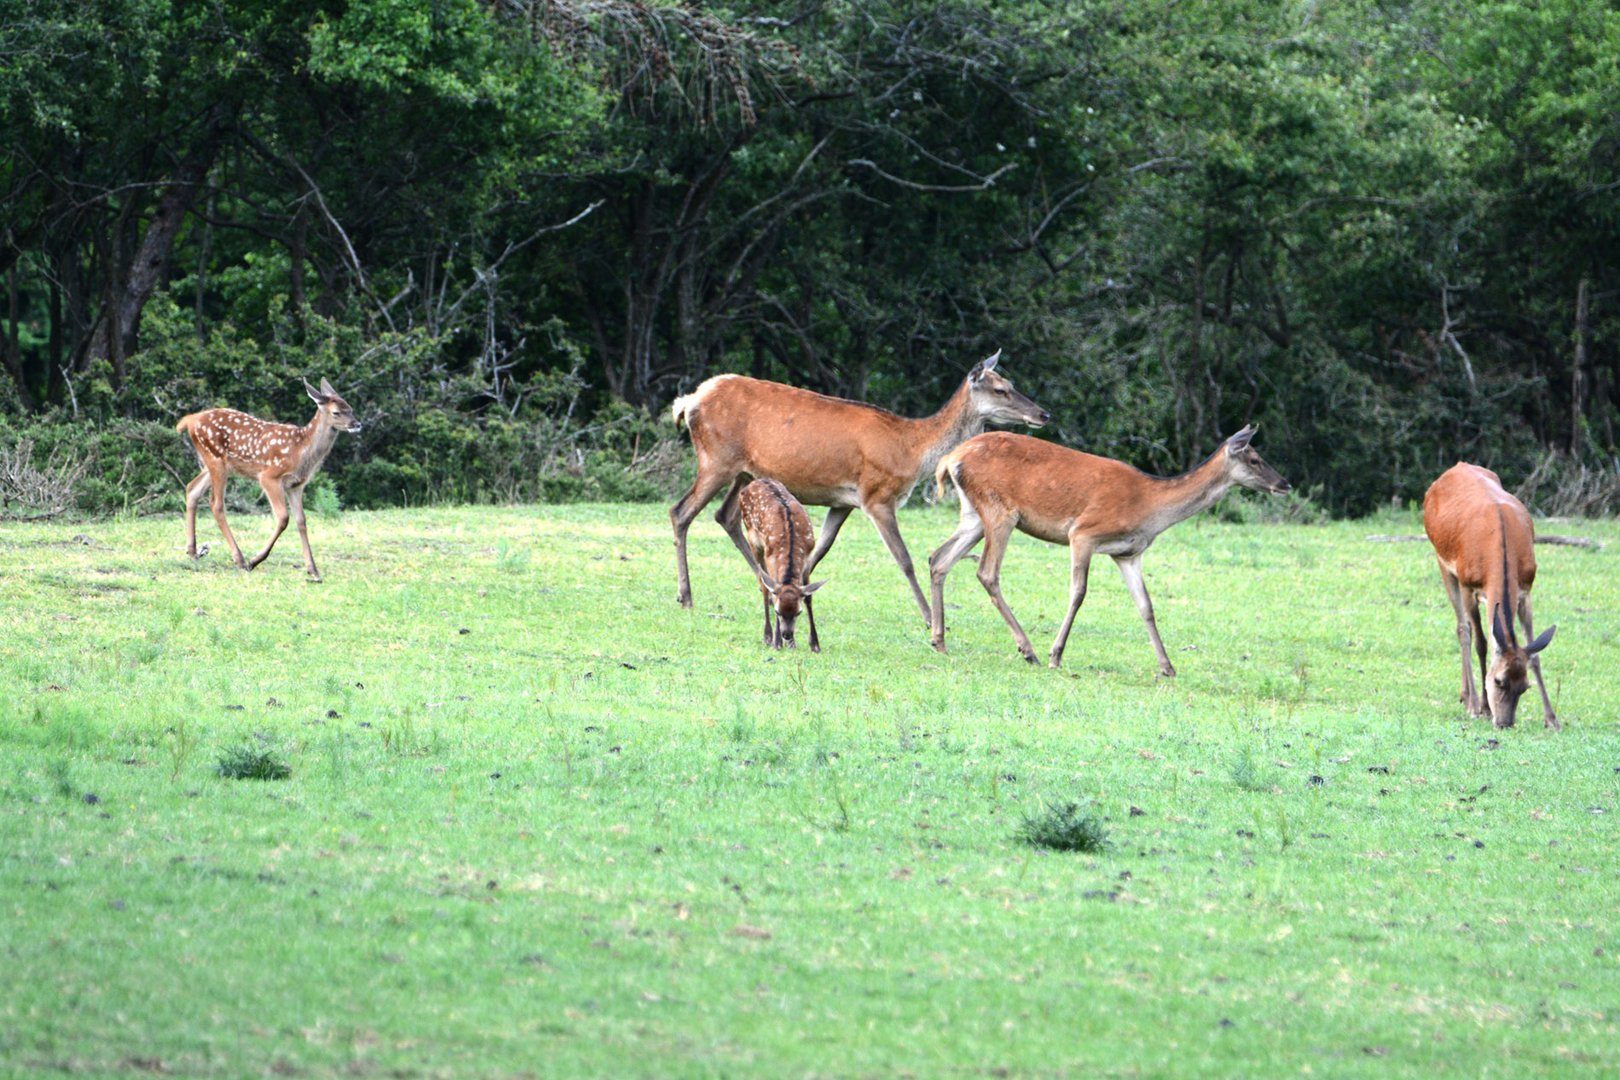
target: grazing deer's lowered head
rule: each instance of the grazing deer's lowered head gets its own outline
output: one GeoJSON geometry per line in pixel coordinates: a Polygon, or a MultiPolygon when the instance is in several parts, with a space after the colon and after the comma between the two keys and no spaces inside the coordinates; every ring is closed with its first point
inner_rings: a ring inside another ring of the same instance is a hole
{"type": "Polygon", "coordinates": [[[812,652],[820,652],[810,598],[825,582],[810,583],[807,579],[807,561],[814,544],[813,528],[801,504],[781,484],[773,480],[756,480],[743,488],[738,499],[744,532],[759,567],[758,576],[765,604],[764,643],[774,648],[795,647],[795,625],[801,608],[809,614],[812,652]],[[776,616],[774,629],[771,617],[773,610],[776,616]]]}

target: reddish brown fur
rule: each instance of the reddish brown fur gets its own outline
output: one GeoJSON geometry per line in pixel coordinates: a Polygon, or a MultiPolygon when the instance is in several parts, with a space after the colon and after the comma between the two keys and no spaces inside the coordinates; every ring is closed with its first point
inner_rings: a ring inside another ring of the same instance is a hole
{"type": "Polygon", "coordinates": [[[740,516],[745,535],[762,571],[759,580],[765,604],[764,642],[776,648],[794,645],[794,627],[802,605],[810,621],[812,652],[820,652],[810,596],[824,583],[809,584],[806,568],[814,545],[814,530],[802,505],[776,480],[756,480],[743,488],[739,496],[740,516]],[[773,602],[777,618],[774,630],[771,617],[773,602]]]}
{"type": "Polygon", "coordinates": [[[1021,655],[1033,664],[1034,648],[1000,593],[999,568],[1014,528],[1046,541],[1071,547],[1071,590],[1069,610],[1050,651],[1049,664],[1056,668],[1086,592],[1090,560],[1097,552],[1114,558],[1146,624],[1164,676],[1176,674],[1159,636],[1140,567],[1141,556],[1160,532],[1217,502],[1233,484],[1278,493],[1288,491],[1288,485],[1249,445],[1254,429],[1245,427],[1199,467],[1176,478],[1155,478],[1126,464],[1021,435],[995,431],[973,438],[938,462],[935,479],[942,493],[953,480],[961,496],[961,518],[956,532],[930,557],[934,648],[944,651],[943,585],[951,567],[983,538],[985,544],[977,575],[1013,633],[1021,655]]]}
{"type": "Polygon", "coordinates": [[[1442,580],[1457,617],[1457,633],[1462,655],[1462,687],[1460,699],[1474,716],[1490,716],[1498,728],[1514,725],[1518,700],[1528,686],[1528,673],[1535,675],[1544,703],[1544,726],[1559,727],[1542,679],[1538,655],[1550,640],[1556,627],[1551,627],[1538,639],[1533,633],[1530,593],[1536,577],[1533,521],[1523,504],[1504,489],[1494,471],[1460,462],[1431,484],[1424,501],[1424,525],[1439,562],[1442,580]],[[1482,697],[1474,686],[1469,646],[1477,653],[1485,693],[1482,697]],[[1491,628],[1489,635],[1482,626],[1478,604],[1483,598],[1491,628]],[[1516,616],[1522,624],[1528,644],[1519,643],[1512,624],[1516,616]]]}
{"type": "Polygon", "coordinates": [[[318,407],[314,418],[304,427],[268,421],[232,409],[212,409],[184,416],[175,428],[189,438],[202,469],[186,488],[187,555],[197,558],[196,510],[204,494],[210,495],[211,510],[238,567],[251,571],[263,562],[292,517],[296,519],[307,573],[316,581],[321,581],[310,547],[303,505],[303,491],[330,451],[340,431],[356,432],[361,428],[351,408],[323,378],[319,392],[305,383],[306,389],[318,407]],[[245,560],[224,515],[224,490],[230,474],[256,478],[267,496],[277,524],[264,549],[251,561],[245,560]]]}
{"type": "Polygon", "coordinates": [[[993,370],[998,354],[977,365],[938,414],[922,419],[906,419],[876,407],[738,375],[717,376],[673,404],[674,419],[689,428],[699,466],[693,488],[670,511],[677,551],[678,602],[692,606],[686,554],[686,530],[703,507],[727,485],[731,487],[716,517],[751,564],[755,561],[737,524],[737,493],[754,476],[776,479],[802,503],[829,507],[820,542],[808,560],[807,574],[828,551],[850,510],[859,507],[870,517],[909,582],[926,620],[928,608],[894,515],[936,458],[981,429],[986,422],[1043,424],[1048,415],[993,370]]]}

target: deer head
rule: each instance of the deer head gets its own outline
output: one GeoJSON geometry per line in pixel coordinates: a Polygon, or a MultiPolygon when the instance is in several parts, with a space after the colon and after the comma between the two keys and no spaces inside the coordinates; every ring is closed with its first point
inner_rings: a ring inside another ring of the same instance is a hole
{"type": "Polygon", "coordinates": [[[762,581],[776,613],[777,617],[772,646],[779,650],[785,645],[790,648],[796,648],[795,635],[796,621],[803,607],[804,600],[823,586],[827,580],[802,585],[792,582],[780,585],[768,574],[762,572],[762,581]]]}
{"type": "Polygon", "coordinates": [[[998,351],[979,363],[969,372],[968,379],[973,413],[986,421],[1001,424],[1019,423],[1039,427],[1049,420],[1050,414],[1032,400],[1015,389],[1009,381],[994,371],[1002,352],[998,351]]]}
{"type": "Polygon", "coordinates": [[[1247,425],[1228,439],[1225,444],[1227,467],[1234,482],[1253,490],[1275,494],[1287,493],[1291,489],[1289,483],[1258,454],[1251,444],[1257,429],[1252,425],[1247,425]]]}
{"type": "Polygon", "coordinates": [[[1487,674],[1485,690],[1493,725],[1501,730],[1515,725],[1517,704],[1528,686],[1529,661],[1549,644],[1557,626],[1548,627],[1527,646],[1521,647],[1517,642],[1511,618],[1506,616],[1500,604],[1492,605],[1491,623],[1496,655],[1487,674]]]}
{"type": "Polygon", "coordinates": [[[358,433],[362,426],[350,405],[338,395],[327,379],[323,378],[319,389],[314,388],[304,379],[304,385],[309,397],[319,406],[321,418],[324,422],[337,430],[352,433],[358,433]]]}

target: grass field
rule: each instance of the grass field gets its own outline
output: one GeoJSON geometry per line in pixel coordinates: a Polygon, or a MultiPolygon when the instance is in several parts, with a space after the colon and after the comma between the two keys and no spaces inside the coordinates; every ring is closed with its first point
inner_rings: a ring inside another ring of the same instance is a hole
{"type": "MultiPolygon", "coordinates": [[[[1026,666],[966,563],[947,586],[951,654],[934,654],[900,574],[866,522],[851,522],[827,562],[816,604],[823,654],[762,651],[758,593],[737,553],[706,514],[692,530],[694,611],[677,609],[670,533],[663,507],[573,506],[351,513],[310,522],[326,585],[305,584],[294,535],[252,576],[234,571],[204,516],[213,555],[189,564],[179,517],[0,527],[0,1075],[385,1076],[1613,1076],[1620,1072],[1620,888],[1615,878],[1620,756],[1614,674],[1620,662],[1620,527],[1608,522],[1553,526],[1603,541],[1604,550],[1538,547],[1537,626],[1559,625],[1543,662],[1565,731],[1543,732],[1534,689],[1507,733],[1461,714],[1453,620],[1426,543],[1367,543],[1367,533],[1421,533],[1415,514],[1316,527],[1184,523],[1162,537],[1144,562],[1161,629],[1180,676],[1164,681],[1119,575],[1101,559],[1060,672],[1026,666]],[[1024,822],[1071,803],[1105,827],[1111,846],[1088,854],[1021,843],[1024,822]],[[231,779],[219,766],[257,754],[291,769],[286,779],[231,779]]],[[[1066,603],[1067,552],[1019,537],[1004,568],[1005,591],[1043,656],[1066,603]]],[[[900,522],[919,563],[954,527],[954,508],[913,509],[900,522]]],[[[262,543],[268,519],[236,516],[245,548],[262,543]]]]}

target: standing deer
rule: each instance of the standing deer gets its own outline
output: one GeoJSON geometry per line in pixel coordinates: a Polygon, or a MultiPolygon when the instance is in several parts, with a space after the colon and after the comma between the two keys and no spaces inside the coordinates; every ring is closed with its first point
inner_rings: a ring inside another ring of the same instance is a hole
{"type": "Polygon", "coordinates": [[[738,523],[738,497],[743,486],[756,476],[776,479],[802,503],[828,507],[819,543],[805,565],[806,578],[829,550],[849,513],[859,506],[873,523],[910,585],[926,622],[930,611],[897,526],[896,510],[942,455],[984,428],[986,422],[1043,425],[1050,415],[994,371],[1000,350],[974,367],[944,406],[931,417],[910,420],[870,405],[734,374],[715,376],[672,404],[675,424],[689,428],[699,467],[693,487],[670,510],[677,555],[679,604],[692,607],[686,550],[687,531],[692,521],[722,488],[731,487],[715,517],[758,574],[758,565],[738,523]]]}
{"type": "Polygon", "coordinates": [[[340,432],[358,432],[362,427],[351,408],[323,378],[318,391],[304,381],[305,390],[318,406],[314,418],[304,427],[262,420],[240,411],[221,408],[185,415],[175,428],[188,437],[203,469],[186,487],[187,556],[197,558],[196,529],[197,508],[204,495],[211,493],[211,509],[237,566],[250,572],[265,560],[289,522],[289,504],[301,538],[306,571],[314,582],[322,581],[310,548],[303,504],[304,488],[330,452],[340,432]],[[224,514],[224,494],[227,481],[232,472],[257,479],[269,501],[276,520],[275,528],[263,550],[250,562],[245,560],[224,514]]]}
{"type": "Polygon", "coordinates": [[[987,433],[965,443],[938,463],[935,481],[942,495],[948,476],[960,494],[961,514],[956,532],[929,558],[933,604],[932,645],[945,652],[943,586],[950,569],[983,537],[985,545],[976,575],[1011,629],[1024,660],[1035,663],[1033,647],[1003,597],[999,585],[1000,566],[1013,528],[1051,543],[1068,544],[1072,555],[1070,605],[1050,652],[1049,665],[1057,669],[1074,621],[1085,597],[1090,560],[1097,552],[1113,557],[1147,627],[1163,676],[1176,675],[1159,634],[1141,570],[1141,556],[1161,532],[1218,502],[1234,484],[1269,493],[1287,493],[1290,485],[1249,446],[1256,429],[1246,425],[1200,466],[1178,477],[1153,477],[1121,462],[1073,450],[1034,438],[1003,432],[987,433]]]}
{"type": "Polygon", "coordinates": [[[1545,728],[1560,729],[1545,687],[1538,656],[1554,636],[1555,625],[1534,637],[1530,593],[1536,574],[1533,522],[1523,503],[1504,490],[1494,471],[1460,462],[1441,475],[1427,491],[1424,502],[1424,526],[1438,559],[1442,580],[1456,614],[1462,669],[1461,700],[1473,716],[1490,716],[1497,729],[1514,726],[1518,701],[1528,686],[1527,668],[1534,673],[1543,702],[1545,728]],[[1471,642],[1478,656],[1485,697],[1476,692],[1469,655],[1471,642]],[[1492,623],[1487,664],[1487,638],[1482,629],[1478,605],[1483,597],[1492,623]],[[1521,647],[1514,632],[1515,613],[1531,643],[1521,647]]]}
{"type": "Polygon", "coordinates": [[[826,582],[809,583],[807,566],[814,540],[812,525],[802,505],[776,480],[756,480],[743,488],[739,497],[740,514],[745,535],[760,567],[759,581],[764,600],[764,643],[776,649],[795,646],[794,626],[802,604],[810,622],[810,651],[820,653],[810,596],[826,582]],[[771,619],[773,606],[777,617],[774,630],[771,619]]]}

